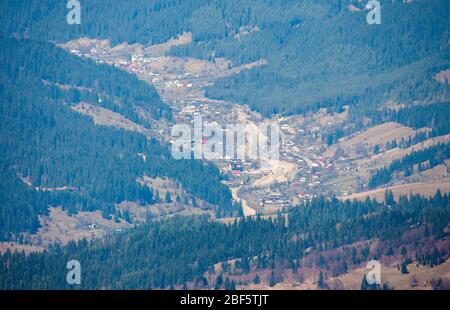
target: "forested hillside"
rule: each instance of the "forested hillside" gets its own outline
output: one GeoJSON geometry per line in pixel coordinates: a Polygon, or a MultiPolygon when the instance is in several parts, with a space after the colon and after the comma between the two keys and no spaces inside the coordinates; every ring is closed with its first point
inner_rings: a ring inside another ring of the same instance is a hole
{"type": "Polygon", "coordinates": [[[82,264],[82,289],[165,289],[169,288],[210,289],[232,289],[250,282],[235,283],[233,277],[245,275],[273,286],[286,274],[303,279],[304,269],[318,276],[317,288],[325,288],[326,278],[341,276],[364,266],[372,258],[405,274],[410,263],[434,267],[449,259],[450,194],[435,190],[448,180],[449,140],[441,136],[450,134],[449,57],[450,2],[446,0],[382,1],[381,25],[368,25],[364,0],[81,0],[81,25],[67,24],[67,0],[1,0],[0,5],[0,246],[0,250],[45,245],[45,251],[31,253],[7,251],[0,255],[0,289],[73,289],[66,283],[67,261],[74,259],[82,264]],[[197,160],[174,160],[167,145],[151,137],[169,141],[168,130],[175,120],[189,124],[200,112],[208,121],[254,125],[268,123],[282,127],[283,143],[279,160],[268,160],[271,171],[262,168],[264,162],[223,160],[214,163],[197,160]],[[383,204],[377,200],[347,201],[336,198],[364,194],[363,189],[404,183],[441,164],[442,171],[425,197],[386,191],[383,204]],[[138,125],[142,132],[101,125],[77,109],[84,104],[138,125]],[[82,211],[100,211],[103,217],[125,225],[105,231],[105,238],[96,238],[96,224],[75,218],[82,211]],[[378,158],[436,137],[440,142],[377,163],[378,158]],[[64,220],[51,218],[53,207],[61,207],[64,220]],[[65,224],[83,233],[64,234],[65,224]],[[92,240],[68,241],[81,235],[92,235],[92,240]],[[173,203],[170,190],[182,192],[173,203]],[[131,218],[119,205],[137,212],[131,218]],[[163,204],[156,187],[166,190],[163,204]],[[66,240],[52,234],[51,223],[66,240]],[[48,233],[50,242],[43,243],[42,230],[48,233]],[[181,35],[181,39],[149,48],[181,35]],[[130,222],[136,218],[139,225],[128,225],[119,219],[130,222]],[[203,210],[195,209],[200,198],[203,210]],[[200,213],[209,215],[176,216],[200,213]],[[47,245],[56,240],[62,244],[47,245]]]}
{"type": "Polygon", "coordinates": [[[227,58],[237,65],[263,59],[267,61],[266,65],[221,79],[207,91],[207,95],[213,98],[230,100],[247,105],[267,116],[278,113],[294,114],[323,107],[338,109],[347,103],[358,107],[350,110],[353,117],[377,114],[378,105],[392,99],[407,103],[413,100],[431,101],[448,95],[448,85],[438,83],[433,76],[449,66],[449,4],[447,0],[428,0],[405,3],[401,1],[382,1],[382,25],[369,25],[366,21],[367,10],[362,9],[366,1],[318,0],[255,0],[233,1],[205,0],[173,0],[131,1],[125,6],[114,0],[82,1],[82,25],[68,25],[65,20],[67,12],[64,1],[51,0],[38,2],[7,0],[0,3],[0,14],[3,25],[1,31],[9,35],[61,42],[82,37],[109,39],[115,44],[125,42],[146,44],[163,42],[185,31],[193,33],[193,43],[173,47],[170,54],[181,56],[191,56],[202,59],[227,58]],[[360,11],[348,9],[348,3],[353,3],[360,11]]]}
{"type": "Polygon", "coordinates": [[[34,232],[39,226],[37,215],[48,213],[48,207],[60,205],[71,213],[81,210],[102,210],[106,218],[115,214],[114,204],[124,201],[135,201],[141,204],[150,204],[154,203],[152,190],[137,183],[136,179],[145,175],[152,177],[158,176],[169,177],[180,183],[187,191],[216,206],[218,216],[240,213],[233,209],[230,192],[221,182],[221,173],[214,165],[192,160],[174,160],[167,147],[141,134],[107,127],[96,126],[90,118],[71,110],[71,106],[81,101],[98,105],[98,92],[104,96],[101,105],[113,108],[127,116],[139,118],[135,111],[136,105],[152,111],[155,118],[170,114],[170,110],[160,99],[153,87],[120,70],[106,66],[99,66],[66,53],[49,43],[2,38],[0,42],[0,60],[2,67],[0,74],[0,168],[2,179],[0,186],[0,240],[19,239],[19,233],[26,231],[34,232]],[[147,161],[140,158],[139,153],[146,153],[147,161]],[[70,85],[68,88],[55,85],[70,85]],[[111,98],[121,103],[116,105],[111,98]]]}
{"type": "Polygon", "coordinates": [[[374,188],[378,186],[386,184],[390,182],[394,174],[400,177],[409,177],[416,171],[420,172],[429,169],[431,169],[441,164],[446,160],[450,158],[450,143],[441,144],[421,150],[412,152],[412,153],[398,160],[393,161],[389,166],[376,170],[371,177],[368,184],[369,188],[374,188]]]}
{"type": "Polygon", "coordinates": [[[1,73],[12,80],[17,79],[26,79],[30,84],[32,80],[40,86],[47,83],[49,91],[48,96],[55,100],[63,100],[70,104],[82,102],[91,102],[117,112],[138,123],[150,126],[149,120],[163,117],[170,119],[171,115],[170,107],[163,103],[156,91],[153,87],[133,76],[113,67],[105,65],[97,65],[90,61],[80,59],[49,43],[32,40],[26,40],[18,41],[4,38],[0,38],[0,43],[3,48],[0,56],[3,65],[1,73]],[[150,119],[145,118],[139,115],[138,108],[150,113],[150,119]]]}
{"type": "MultiPolygon", "coordinates": [[[[347,7],[347,1],[244,1],[244,3],[215,2],[202,10],[218,16],[203,22],[202,32],[196,36],[194,27],[194,41],[191,45],[174,47],[173,53],[177,55],[190,55],[201,58],[224,57],[239,63],[254,61],[261,58],[266,59],[268,64],[219,81],[206,92],[212,98],[231,100],[246,104],[267,116],[276,113],[301,113],[307,110],[322,107],[338,108],[345,104],[359,105],[350,111],[354,117],[375,112],[378,105],[389,100],[410,101],[415,99],[433,100],[448,92],[447,87],[434,80],[434,75],[449,65],[448,58],[449,2],[444,0],[432,1],[416,1],[406,4],[401,1],[382,1],[382,25],[369,25],[366,21],[367,11],[351,12],[347,7]],[[228,29],[221,37],[206,32],[221,28],[226,24],[228,29]],[[247,26],[247,33],[236,38],[241,26],[247,26]],[[208,24],[213,21],[215,26],[208,24]]],[[[361,8],[363,4],[355,1],[355,5],[361,8]]]]}
{"type": "Polygon", "coordinates": [[[83,37],[109,39],[114,44],[126,42],[131,43],[152,44],[161,43],[181,33],[187,29],[188,21],[194,11],[206,4],[211,0],[160,0],[142,1],[136,0],[128,1],[126,6],[121,1],[113,0],[98,0],[80,1],[81,7],[81,25],[67,25],[66,16],[69,11],[66,7],[68,1],[50,0],[41,1],[5,0],[0,3],[0,14],[3,26],[0,31],[6,34],[13,34],[23,37],[28,37],[41,40],[62,42],[83,37]]]}
{"type": "Polygon", "coordinates": [[[431,132],[427,136],[432,137],[444,135],[450,133],[450,124],[448,117],[450,114],[450,102],[440,102],[435,104],[411,106],[403,108],[397,111],[387,110],[382,117],[386,120],[394,121],[415,129],[430,128],[431,132]]]}
{"type": "MultiPolygon", "coordinates": [[[[214,275],[213,264],[223,262],[226,267],[230,259],[238,259],[235,265],[239,273],[269,269],[274,270],[275,266],[295,270],[301,268],[302,258],[313,256],[319,269],[334,276],[344,273],[350,268],[357,267],[373,258],[380,260],[396,253],[406,261],[416,258],[423,264],[440,264],[448,255],[448,248],[439,250],[432,245],[448,236],[447,224],[450,213],[450,197],[438,192],[434,198],[426,199],[415,196],[409,198],[403,197],[396,203],[390,200],[387,206],[368,200],[361,202],[342,202],[335,199],[316,199],[291,210],[286,217],[280,214],[276,219],[265,220],[259,217],[243,219],[230,225],[210,221],[204,218],[176,218],[162,222],[153,222],[126,233],[112,235],[106,239],[90,243],[83,241],[63,247],[57,246],[42,254],[12,254],[8,252],[0,258],[0,289],[68,289],[65,279],[67,260],[78,259],[82,267],[82,289],[143,289],[168,288],[188,283],[196,283],[196,289],[214,286],[203,276],[206,272],[214,275]],[[376,248],[366,246],[358,250],[351,244],[368,239],[380,238],[376,248]],[[337,249],[344,245],[348,245],[332,255],[325,255],[326,251],[337,249]],[[423,244],[420,249],[415,248],[417,243],[423,244]],[[398,247],[401,239],[402,251],[398,247]]],[[[222,288],[223,283],[215,287],[222,288]]]]}

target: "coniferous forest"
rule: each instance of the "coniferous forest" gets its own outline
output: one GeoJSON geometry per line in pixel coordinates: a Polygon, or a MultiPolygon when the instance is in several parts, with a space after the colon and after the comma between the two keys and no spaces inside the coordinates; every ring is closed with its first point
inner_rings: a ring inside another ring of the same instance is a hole
{"type": "MultiPolygon", "coordinates": [[[[181,287],[190,283],[203,283],[196,288],[214,286],[204,277],[209,273],[214,275],[212,265],[222,262],[226,265],[230,260],[239,259],[235,264],[242,273],[274,268],[281,265],[293,270],[301,267],[302,259],[315,254],[320,268],[336,276],[346,272],[348,268],[358,266],[372,259],[381,259],[394,253],[389,253],[407,231],[413,226],[417,233],[402,242],[403,247],[413,248],[416,243],[433,243],[448,236],[447,221],[450,215],[450,197],[439,192],[432,199],[425,199],[418,196],[404,197],[388,206],[369,200],[362,202],[342,202],[336,199],[320,198],[292,209],[286,214],[280,213],[275,219],[248,218],[229,224],[213,222],[204,217],[176,218],[162,222],[153,222],[124,233],[112,235],[105,239],[90,243],[85,240],[71,243],[65,247],[55,246],[47,252],[27,255],[19,253],[13,254],[9,252],[0,257],[0,270],[2,275],[0,285],[1,289],[69,289],[65,281],[66,263],[71,259],[78,259],[83,267],[83,289],[151,289],[181,287]],[[381,240],[376,249],[365,247],[357,251],[351,244],[373,238],[381,240]],[[326,251],[341,249],[338,255],[325,256],[326,251]]],[[[417,257],[421,263],[434,265],[442,263],[442,259],[448,255],[448,249],[442,253],[433,247],[427,251],[420,249],[408,251],[405,260],[417,257]]]]}
{"type": "Polygon", "coordinates": [[[264,0],[226,1],[214,0],[177,0],[133,1],[125,6],[114,0],[92,0],[83,4],[83,23],[69,28],[62,17],[67,12],[64,1],[50,0],[42,2],[6,0],[0,4],[4,25],[0,31],[21,37],[62,42],[83,37],[110,39],[112,44],[129,43],[152,44],[162,43],[186,30],[193,33],[193,43],[173,47],[169,54],[179,56],[190,56],[203,59],[222,57],[229,59],[236,65],[264,59],[268,61],[266,65],[219,80],[207,90],[207,95],[212,98],[229,100],[245,104],[267,116],[275,114],[297,114],[323,107],[338,109],[346,104],[356,105],[353,116],[358,119],[361,115],[373,115],[381,102],[391,100],[435,100],[449,91],[447,86],[436,82],[432,76],[449,65],[448,50],[449,9],[447,0],[415,1],[406,5],[399,1],[383,1],[383,22],[375,28],[366,23],[366,10],[350,11],[347,6],[351,3],[361,9],[365,5],[359,1],[297,0],[272,1],[264,0]],[[253,31],[251,35],[239,36],[243,28],[253,31]]]}
{"type": "MultiPolygon", "coordinates": [[[[0,251],[0,290],[27,289],[74,289],[66,281],[67,261],[78,260],[82,267],[82,289],[232,289],[265,283],[273,288],[286,274],[304,284],[303,268],[316,272],[315,287],[326,290],[327,280],[363,268],[372,258],[391,265],[396,263],[399,274],[406,275],[412,262],[417,268],[445,266],[449,258],[450,193],[436,189],[426,195],[403,195],[387,190],[382,199],[343,200],[367,188],[382,191],[381,187],[409,184],[410,177],[440,166],[448,182],[450,162],[449,82],[450,78],[450,2],[446,0],[382,1],[382,24],[375,26],[367,24],[365,1],[355,0],[97,0],[81,1],[82,24],[67,26],[67,1],[57,0],[32,1],[2,0],[0,4],[0,223],[0,246],[31,246],[26,239],[44,227],[42,219],[58,206],[70,217],[85,211],[100,211],[102,220],[123,220],[131,224],[103,237],[48,244],[40,252],[0,251]],[[177,160],[171,154],[166,131],[180,113],[185,119],[223,104],[215,115],[228,121],[242,111],[244,121],[279,122],[291,145],[282,140],[282,160],[294,169],[259,171],[261,162],[177,160]],[[120,55],[108,62],[60,48],[66,42],[82,38],[108,40],[109,52],[119,45],[133,50],[133,44],[164,50],[160,55],[120,55]],[[369,137],[345,151],[339,145],[370,128],[390,122],[408,134],[372,145],[369,137]],[[136,131],[101,125],[77,109],[84,104],[116,114],[145,130],[136,131]],[[146,216],[146,222],[131,223],[130,216],[117,208],[122,203],[144,208],[190,207],[188,216],[167,212],[167,217],[146,216]],[[130,69],[140,57],[144,68],[162,60],[161,71],[135,74],[119,65],[121,59],[130,69]],[[174,184],[184,197],[137,181],[144,177],[174,184]],[[406,154],[370,166],[375,156],[398,148],[406,154]],[[187,32],[192,40],[163,49],[160,45],[187,32]],[[166,84],[177,85],[190,96],[168,102],[178,91],[166,92],[166,84]],[[258,207],[247,217],[241,194],[258,207]],[[435,138],[445,142],[431,143],[407,153],[406,149],[435,138]],[[243,275],[253,278],[240,283],[235,279],[243,275]],[[228,70],[216,65],[227,59],[228,70]],[[169,66],[182,62],[183,70],[169,66]],[[187,71],[188,66],[196,67],[196,74],[187,71]],[[267,206],[271,213],[258,212],[267,206]]],[[[392,289],[388,284],[372,286],[363,279],[361,289],[392,289]]]]}
{"type": "Polygon", "coordinates": [[[218,207],[218,215],[233,214],[230,191],[221,183],[221,173],[213,165],[191,160],[175,161],[167,147],[140,134],[112,128],[95,126],[92,120],[71,110],[69,106],[82,102],[98,104],[98,93],[106,93],[109,97],[122,102],[117,109],[125,114],[134,112],[137,105],[142,106],[150,111],[155,118],[164,117],[162,111],[169,111],[168,107],[163,104],[152,87],[121,71],[105,66],[99,66],[66,53],[49,43],[42,43],[3,38],[0,42],[4,48],[0,52],[2,66],[1,77],[1,103],[0,145],[2,180],[0,186],[1,240],[16,239],[21,232],[35,232],[38,227],[38,215],[46,214],[49,206],[62,206],[71,213],[82,210],[102,210],[107,217],[115,214],[113,204],[125,201],[134,201],[144,204],[153,203],[151,190],[137,183],[136,179],[145,175],[152,177],[159,176],[170,177],[178,181],[191,193],[218,207]],[[51,188],[67,187],[71,191],[35,191],[34,187],[51,188]],[[77,86],[83,90],[63,90],[54,84],[77,86]],[[145,153],[151,159],[144,162],[138,153],[145,153]],[[26,185],[19,177],[26,177],[33,186],[26,185]]]}
{"type": "Polygon", "coordinates": [[[369,181],[369,187],[374,188],[390,182],[394,173],[400,173],[405,177],[411,176],[415,170],[422,171],[433,168],[441,164],[446,160],[450,158],[450,143],[441,144],[418,151],[415,151],[399,160],[395,160],[387,167],[375,170],[369,181]]]}

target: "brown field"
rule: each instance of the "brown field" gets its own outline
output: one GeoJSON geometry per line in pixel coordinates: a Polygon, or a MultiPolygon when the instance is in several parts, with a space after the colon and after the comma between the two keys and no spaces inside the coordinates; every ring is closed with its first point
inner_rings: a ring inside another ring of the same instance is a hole
{"type": "Polygon", "coordinates": [[[384,145],[389,142],[395,139],[399,141],[403,138],[407,138],[411,136],[414,136],[415,132],[413,129],[394,122],[389,122],[368,129],[350,138],[342,140],[338,144],[331,147],[325,152],[325,156],[329,157],[333,155],[338,147],[342,148],[346,153],[352,154],[356,154],[356,149],[358,145],[362,145],[367,147],[371,149],[376,145],[384,145]]]}
{"type": "Polygon", "coordinates": [[[415,173],[412,175],[404,179],[408,183],[419,183],[437,181],[445,179],[450,178],[450,173],[449,175],[450,167],[450,163],[445,163],[447,164],[442,164],[430,169],[420,172],[415,173]]]}
{"type": "Polygon", "coordinates": [[[329,125],[334,124],[341,123],[347,119],[349,114],[349,108],[348,106],[344,106],[344,112],[340,113],[330,114],[332,115],[325,113],[325,114],[318,112],[314,117],[316,121],[322,125],[329,125]]]}
{"type": "Polygon", "coordinates": [[[163,218],[175,215],[183,215],[187,216],[192,215],[198,215],[202,214],[214,217],[213,206],[196,196],[197,207],[191,206],[192,196],[179,184],[171,179],[155,178],[151,178],[147,176],[144,176],[137,179],[137,182],[143,185],[145,184],[154,190],[159,192],[160,198],[163,202],[148,206],[140,206],[133,202],[124,202],[118,205],[119,210],[128,210],[131,214],[134,222],[146,222],[146,213],[148,212],[152,213],[155,218],[163,218]],[[164,203],[165,196],[168,191],[173,202],[169,203],[164,203]],[[184,198],[188,197],[189,204],[184,204],[184,198]],[[179,196],[181,201],[176,203],[176,197],[179,196]]]}
{"type": "Polygon", "coordinates": [[[395,199],[398,199],[400,195],[420,194],[426,197],[429,197],[434,195],[439,188],[442,193],[450,193],[450,179],[445,179],[443,180],[428,182],[407,184],[399,185],[358,193],[343,197],[340,197],[340,199],[349,200],[363,200],[369,197],[376,200],[381,202],[384,201],[385,190],[392,190],[395,199]]]}
{"type": "Polygon", "coordinates": [[[66,244],[72,240],[79,240],[84,238],[91,239],[105,236],[109,232],[120,230],[132,226],[121,219],[119,223],[117,223],[113,220],[104,219],[100,211],[90,212],[79,212],[76,215],[70,216],[59,207],[57,208],[50,208],[50,212],[49,216],[41,216],[40,221],[42,226],[37,233],[26,237],[31,244],[45,247],[53,243],[66,244]]]}
{"type": "MultiPolygon", "coordinates": [[[[388,267],[382,266],[381,271],[381,283],[387,282],[397,290],[428,290],[432,289],[430,282],[432,280],[436,280],[440,278],[450,280],[450,259],[448,261],[438,266],[431,268],[422,266],[418,267],[414,264],[408,265],[409,274],[402,274],[396,267],[388,267]],[[411,280],[413,275],[415,276],[418,282],[417,286],[411,288],[411,280]]],[[[360,289],[362,280],[367,271],[365,268],[361,268],[336,278],[342,282],[345,289],[356,290],[360,289]]]]}
{"type": "Polygon", "coordinates": [[[230,188],[232,195],[233,199],[238,202],[241,202],[244,216],[252,216],[256,215],[256,211],[252,208],[249,205],[246,199],[241,199],[238,195],[239,188],[230,188]]]}
{"type": "Polygon", "coordinates": [[[0,255],[4,254],[8,249],[12,252],[23,252],[27,254],[35,252],[42,252],[44,249],[44,247],[38,246],[29,245],[19,244],[12,242],[0,242],[0,255]]]}
{"type": "Polygon", "coordinates": [[[389,164],[393,161],[397,159],[401,158],[415,151],[417,151],[436,145],[440,143],[444,143],[450,141],[450,134],[442,136],[436,137],[429,139],[405,149],[398,148],[376,155],[372,156],[368,159],[358,160],[358,165],[371,167],[372,168],[376,168],[385,166],[389,164]]]}
{"type": "Polygon", "coordinates": [[[211,62],[206,61],[192,58],[183,58],[168,56],[158,58],[158,60],[148,65],[150,71],[154,72],[163,73],[164,71],[166,79],[176,79],[177,74],[184,72],[196,75],[213,74],[219,75],[221,71],[227,70],[228,66],[228,62],[223,59],[217,59],[215,64],[211,62]]]}
{"type": "Polygon", "coordinates": [[[80,47],[85,48],[91,47],[92,48],[100,47],[104,48],[109,46],[110,44],[109,40],[101,40],[86,38],[87,37],[69,41],[65,43],[58,45],[61,47],[65,49],[69,49],[70,50],[80,48],[80,47]]]}
{"type": "Polygon", "coordinates": [[[184,32],[184,33],[175,38],[170,39],[164,43],[152,45],[144,49],[145,54],[151,56],[161,56],[165,54],[167,52],[174,46],[186,44],[188,44],[192,42],[192,33],[188,32],[184,32]]]}
{"type": "Polygon", "coordinates": [[[108,234],[130,228],[147,220],[147,213],[151,213],[154,218],[164,218],[176,215],[183,215],[206,214],[213,217],[214,213],[211,205],[197,198],[197,207],[175,202],[177,194],[183,199],[186,195],[191,202],[191,196],[179,185],[171,180],[158,178],[154,179],[144,177],[138,179],[137,182],[151,186],[154,190],[158,190],[162,200],[164,200],[166,192],[170,192],[173,203],[167,203],[163,202],[149,206],[141,206],[133,202],[126,202],[116,205],[116,208],[123,213],[125,210],[129,211],[132,222],[131,224],[122,219],[115,221],[114,218],[109,219],[105,219],[102,215],[101,211],[87,212],[83,211],[73,215],[70,215],[59,207],[49,209],[49,216],[39,216],[41,227],[36,234],[24,234],[24,238],[27,243],[32,245],[20,245],[12,243],[0,243],[0,253],[8,249],[28,252],[39,251],[43,249],[51,244],[56,243],[64,245],[73,240],[101,238],[108,234]]]}
{"type": "Polygon", "coordinates": [[[131,121],[120,114],[112,111],[108,109],[102,107],[96,106],[86,103],[80,103],[75,106],[72,109],[84,115],[90,116],[93,120],[96,125],[109,126],[136,132],[143,133],[146,131],[146,128],[131,121]]]}
{"type": "Polygon", "coordinates": [[[125,42],[112,47],[109,40],[103,40],[84,38],[73,40],[67,42],[59,45],[61,47],[68,50],[79,49],[81,48],[86,49],[106,49],[113,54],[124,54],[128,53],[135,54],[144,54],[147,56],[155,57],[162,56],[174,46],[191,43],[192,39],[192,34],[188,32],[184,32],[177,37],[170,39],[164,43],[152,45],[147,47],[141,44],[129,44],[125,42]]]}
{"type": "MultiPolygon", "coordinates": [[[[440,278],[450,280],[450,260],[438,266],[432,267],[427,267],[423,266],[417,267],[414,263],[407,266],[409,274],[403,274],[394,266],[382,266],[381,271],[381,283],[389,282],[389,285],[396,290],[432,290],[430,282],[440,278]],[[413,275],[417,281],[417,285],[412,288],[411,283],[413,275]]],[[[368,270],[364,268],[360,268],[349,272],[343,275],[333,278],[328,279],[327,282],[329,289],[350,290],[360,290],[362,280],[368,270]]],[[[316,281],[309,278],[301,283],[294,281],[289,277],[288,279],[271,287],[265,282],[256,285],[252,284],[238,287],[238,289],[255,290],[312,290],[317,289],[316,281]]]]}
{"type": "Polygon", "coordinates": [[[450,83],[450,70],[444,70],[436,74],[435,78],[438,82],[443,84],[448,83],[450,83]]]}

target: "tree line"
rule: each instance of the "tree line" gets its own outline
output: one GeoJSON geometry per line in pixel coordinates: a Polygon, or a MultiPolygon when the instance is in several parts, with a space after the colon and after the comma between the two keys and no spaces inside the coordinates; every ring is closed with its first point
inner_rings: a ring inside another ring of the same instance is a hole
{"type": "Polygon", "coordinates": [[[441,164],[446,160],[450,158],[450,142],[445,143],[440,143],[434,146],[426,148],[422,150],[414,151],[400,159],[395,160],[387,166],[376,170],[371,176],[368,184],[369,188],[374,188],[389,183],[392,179],[394,173],[399,174],[401,173],[404,178],[412,175],[416,171],[420,172],[426,170],[431,169],[441,164]]]}
{"type": "MultiPolygon", "coordinates": [[[[201,283],[202,287],[213,286],[204,275],[210,273],[214,275],[213,265],[221,262],[224,275],[230,267],[230,260],[237,260],[232,267],[244,273],[266,269],[274,270],[279,266],[301,272],[303,259],[312,258],[325,274],[332,272],[334,276],[347,272],[349,266],[357,267],[371,259],[380,259],[384,256],[392,255],[388,249],[385,254],[376,249],[365,246],[356,250],[354,243],[375,239],[394,248],[409,247],[408,251],[398,250],[398,255],[414,257],[414,251],[421,262],[432,260],[434,264],[442,262],[449,253],[428,250],[422,245],[428,242],[435,243],[448,237],[447,225],[450,214],[450,195],[438,192],[433,198],[424,198],[419,196],[403,197],[389,206],[369,199],[362,201],[341,201],[337,199],[317,198],[270,219],[260,217],[244,218],[231,224],[224,224],[212,221],[205,217],[177,217],[159,222],[151,222],[126,232],[113,234],[101,240],[72,242],[65,246],[55,246],[44,252],[28,254],[6,252],[0,259],[0,288],[5,289],[70,289],[65,280],[65,265],[69,259],[78,259],[82,266],[82,289],[146,289],[184,287],[193,282],[201,283]],[[414,229],[416,237],[402,237],[414,229]],[[340,250],[332,255],[326,252],[340,250]]],[[[274,272],[273,283],[280,281],[274,272]]]]}
{"type": "MultiPolygon", "coordinates": [[[[137,183],[137,178],[143,176],[172,178],[191,194],[215,206],[218,216],[240,215],[239,206],[233,204],[229,189],[221,183],[222,175],[212,163],[190,160],[174,160],[168,147],[139,133],[102,126],[96,126],[91,118],[72,111],[71,106],[75,103],[72,90],[55,86],[55,83],[71,85],[75,87],[91,87],[121,100],[121,111],[134,109],[133,104],[143,104],[150,110],[165,106],[152,86],[133,82],[135,78],[117,69],[98,66],[89,61],[79,59],[48,43],[2,38],[0,42],[4,48],[0,52],[2,67],[0,71],[0,148],[2,179],[0,186],[0,240],[19,238],[22,232],[34,232],[39,227],[38,215],[47,214],[49,206],[60,206],[69,212],[100,210],[108,217],[115,214],[114,204],[124,201],[134,201],[144,205],[155,203],[153,190],[137,183]],[[65,190],[37,191],[35,187],[43,189],[67,188],[65,190]],[[146,154],[147,160],[143,160],[139,154],[146,154]]],[[[97,98],[82,97],[83,102],[99,105],[97,98]]]]}

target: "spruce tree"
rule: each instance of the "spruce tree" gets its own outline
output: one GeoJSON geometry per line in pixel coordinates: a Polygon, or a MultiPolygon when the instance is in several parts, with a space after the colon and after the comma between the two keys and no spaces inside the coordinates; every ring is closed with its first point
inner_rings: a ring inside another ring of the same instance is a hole
{"type": "Polygon", "coordinates": [[[165,198],[165,202],[168,203],[172,203],[172,200],[171,195],[169,191],[166,191],[165,198]]]}

